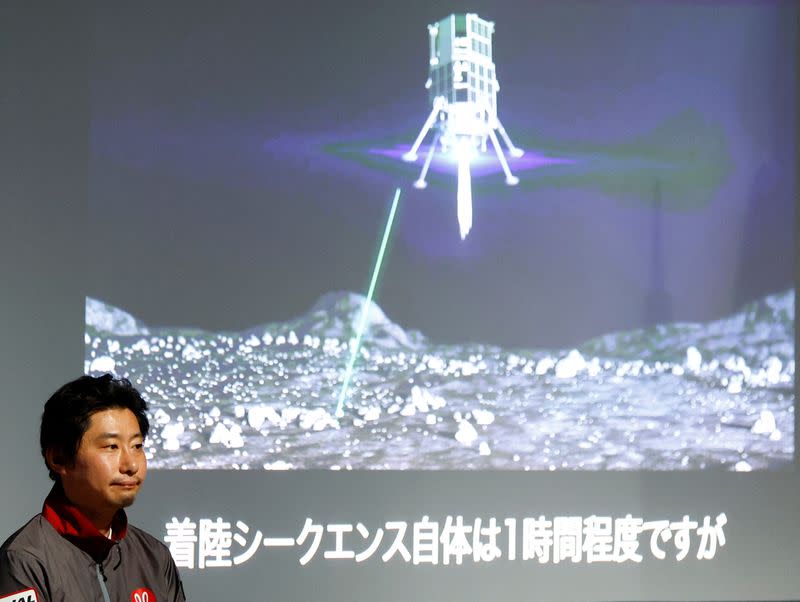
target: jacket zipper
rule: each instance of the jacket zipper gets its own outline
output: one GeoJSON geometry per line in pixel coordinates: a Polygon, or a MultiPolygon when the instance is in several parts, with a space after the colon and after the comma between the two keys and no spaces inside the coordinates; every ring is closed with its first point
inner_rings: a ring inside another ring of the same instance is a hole
{"type": "Polygon", "coordinates": [[[96,563],[96,572],[99,583],[102,591],[104,602],[110,602],[110,598],[105,582],[105,580],[100,563],[96,563]]]}

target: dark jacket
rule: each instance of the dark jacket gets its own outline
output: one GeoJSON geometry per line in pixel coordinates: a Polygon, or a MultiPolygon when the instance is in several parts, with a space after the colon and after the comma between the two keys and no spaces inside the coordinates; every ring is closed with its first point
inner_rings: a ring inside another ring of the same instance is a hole
{"type": "Polygon", "coordinates": [[[124,511],[119,510],[112,523],[112,540],[102,535],[82,513],[68,501],[57,484],[46,499],[43,510],[7,540],[0,549],[0,602],[77,602],[184,602],[185,598],[177,569],[168,549],[162,542],[128,523],[124,511]]]}

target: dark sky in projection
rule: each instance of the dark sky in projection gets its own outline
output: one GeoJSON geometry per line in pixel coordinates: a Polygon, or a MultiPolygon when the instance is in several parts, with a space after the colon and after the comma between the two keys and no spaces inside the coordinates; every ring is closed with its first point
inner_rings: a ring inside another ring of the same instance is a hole
{"type": "Polygon", "coordinates": [[[507,188],[499,170],[474,178],[474,228],[465,241],[459,238],[455,207],[456,173],[433,173],[427,190],[412,188],[420,167],[380,156],[373,151],[412,142],[429,111],[426,89],[429,24],[454,11],[450,3],[412,2],[380,7],[368,2],[205,5],[191,2],[156,7],[100,7],[96,15],[90,78],[92,105],[89,217],[90,295],[124,308],[151,325],[188,325],[211,329],[237,329],[303,314],[324,293],[337,290],[365,292],[394,187],[404,188],[399,214],[376,299],[390,319],[442,342],[478,341],[513,346],[572,345],[596,335],[657,322],[715,319],[760,296],[793,287],[796,105],[795,6],[789,3],[550,2],[524,6],[516,2],[478,2],[462,8],[495,22],[494,57],[500,87],[497,113],[515,142],[528,152],[568,160],[568,165],[519,168],[520,186],[507,188]]]}

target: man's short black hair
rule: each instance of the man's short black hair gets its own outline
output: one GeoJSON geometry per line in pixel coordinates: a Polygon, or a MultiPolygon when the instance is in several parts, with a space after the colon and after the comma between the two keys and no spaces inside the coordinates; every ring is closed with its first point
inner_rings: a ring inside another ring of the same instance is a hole
{"type": "MultiPolygon", "coordinates": [[[[55,449],[67,464],[74,462],[82,437],[88,429],[91,416],[97,412],[114,408],[126,408],[133,412],[137,419],[142,436],[146,437],[149,430],[149,423],[146,413],[148,404],[126,378],[116,379],[110,373],[99,377],[83,376],[64,385],[51,396],[45,404],[41,422],[40,439],[41,452],[44,458],[48,449],[55,449]]],[[[50,478],[55,481],[59,477],[48,467],[50,478]]]]}

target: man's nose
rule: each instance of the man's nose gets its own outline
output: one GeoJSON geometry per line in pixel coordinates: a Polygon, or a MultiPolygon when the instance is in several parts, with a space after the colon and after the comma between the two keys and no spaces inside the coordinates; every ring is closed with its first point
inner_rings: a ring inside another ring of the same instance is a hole
{"type": "Polygon", "coordinates": [[[123,449],[120,460],[120,472],[127,475],[133,475],[137,473],[139,469],[139,464],[136,456],[131,449],[123,449]]]}

